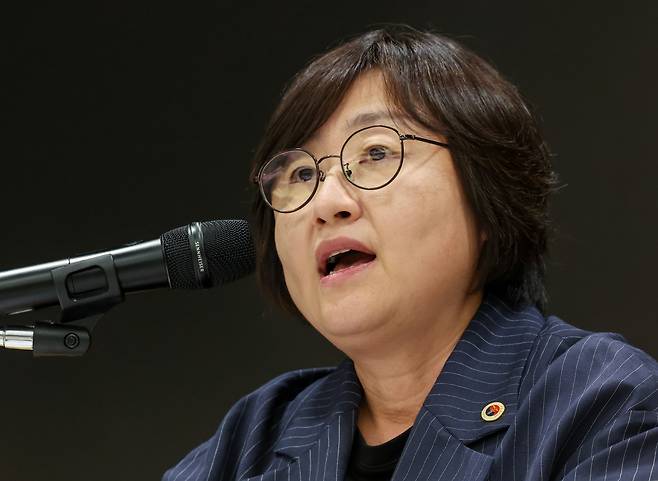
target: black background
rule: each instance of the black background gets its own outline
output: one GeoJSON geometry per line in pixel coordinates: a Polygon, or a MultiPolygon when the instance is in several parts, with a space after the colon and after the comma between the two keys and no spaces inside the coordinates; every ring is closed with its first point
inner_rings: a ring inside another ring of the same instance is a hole
{"type": "MultiPolygon", "coordinates": [[[[0,271],[157,236],[165,230],[196,220],[248,217],[251,192],[247,179],[251,155],[287,80],[314,55],[379,22],[402,22],[454,36],[494,63],[538,109],[564,187],[554,199],[553,214],[558,228],[550,264],[550,312],[589,330],[617,331],[651,354],[658,356],[658,321],[655,290],[657,230],[656,160],[657,2],[619,2],[608,8],[600,2],[328,2],[248,4],[244,2],[135,2],[97,1],[80,3],[30,2],[4,15],[8,36],[2,79],[2,137],[0,271]]],[[[266,306],[251,277],[223,288],[196,292],[157,291],[133,297],[110,312],[95,329],[92,350],[80,359],[34,359],[26,352],[0,351],[2,418],[0,430],[0,480],[152,480],[213,432],[227,409],[240,397],[284,370],[334,364],[343,356],[312,330],[266,306]]]]}

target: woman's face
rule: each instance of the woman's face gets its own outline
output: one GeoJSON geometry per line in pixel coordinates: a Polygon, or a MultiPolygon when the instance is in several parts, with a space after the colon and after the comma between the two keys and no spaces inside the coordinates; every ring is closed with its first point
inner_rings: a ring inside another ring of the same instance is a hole
{"type": "MultiPolygon", "coordinates": [[[[356,188],[343,177],[338,158],[324,159],[320,165],[327,175],[311,202],[298,211],[285,214],[275,213],[275,243],[290,294],[298,309],[313,326],[331,342],[349,355],[430,335],[438,329],[445,333],[468,299],[481,243],[474,218],[468,206],[448,149],[417,141],[405,141],[404,166],[394,181],[384,188],[369,191],[356,188]],[[336,267],[344,268],[356,260],[361,263],[326,276],[317,259],[347,248],[367,251],[375,256],[348,257],[336,267]]],[[[358,128],[379,123],[395,127],[402,133],[410,133],[445,142],[438,134],[419,129],[399,118],[390,118],[381,77],[377,72],[361,75],[353,84],[339,108],[303,147],[318,158],[338,153],[347,137],[358,128]]]]}

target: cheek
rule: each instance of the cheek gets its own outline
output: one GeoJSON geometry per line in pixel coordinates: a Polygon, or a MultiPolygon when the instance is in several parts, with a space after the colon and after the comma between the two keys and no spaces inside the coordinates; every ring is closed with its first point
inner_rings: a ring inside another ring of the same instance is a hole
{"type": "Polygon", "coordinates": [[[291,241],[288,235],[290,229],[285,229],[284,222],[275,219],[275,225],[274,238],[276,251],[285,273],[291,261],[291,258],[289,254],[291,241]]]}
{"type": "Polygon", "coordinates": [[[283,222],[280,218],[275,220],[275,230],[274,234],[276,251],[282,265],[285,281],[292,296],[297,287],[300,283],[300,279],[302,275],[303,259],[302,253],[304,252],[303,240],[296,234],[299,230],[290,225],[289,219],[283,220],[283,222]]]}
{"type": "Polygon", "coordinates": [[[478,236],[473,217],[456,177],[449,173],[442,175],[437,175],[406,185],[402,192],[397,193],[387,212],[389,221],[379,223],[385,230],[383,237],[392,241],[396,245],[392,250],[398,258],[399,263],[411,278],[418,274],[417,269],[425,270],[430,266],[435,266],[428,271],[471,271],[477,256],[478,236]]]}

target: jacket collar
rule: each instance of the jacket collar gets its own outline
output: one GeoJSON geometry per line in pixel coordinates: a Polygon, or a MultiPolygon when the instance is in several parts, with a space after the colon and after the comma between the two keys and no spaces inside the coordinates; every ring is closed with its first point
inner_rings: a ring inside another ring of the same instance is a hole
{"type": "MultiPolygon", "coordinates": [[[[466,446],[511,424],[516,413],[520,381],[531,348],[544,323],[544,316],[533,306],[515,311],[494,295],[488,294],[455,347],[424,403],[415,422],[408,443],[414,443],[414,430],[421,416],[439,423],[455,438],[466,446]],[[494,401],[502,402],[506,408],[503,416],[496,421],[487,422],[482,419],[481,412],[485,405],[494,401]]],[[[328,436],[327,432],[343,431],[340,450],[349,452],[356,427],[356,419],[363,392],[351,360],[347,359],[320,382],[312,385],[293,401],[282,422],[285,428],[275,448],[276,452],[294,458],[299,458],[315,445],[322,446],[322,438],[328,436]]]]}

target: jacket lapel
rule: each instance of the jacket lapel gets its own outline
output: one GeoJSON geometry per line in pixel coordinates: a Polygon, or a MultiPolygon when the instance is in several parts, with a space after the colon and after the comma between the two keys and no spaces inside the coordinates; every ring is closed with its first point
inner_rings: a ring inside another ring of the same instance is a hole
{"type": "Polygon", "coordinates": [[[544,322],[543,316],[534,308],[514,310],[492,295],[488,295],[452,352],[419,413],[392,481],[407,480],[412,472],[414,478],[431,481],[448,480],[485,480],[491,468],[492,458],[477,449],[479,443],[495,433],[506,430],[513,421],[517,410],[519,385],[528,355],[544,322]],[[484,407],[491,402],[501,402],[506,408],[499,420],[485,422],[481,414],[484,407]]]}
{"type": "Polygon", "coordinates": [[[449,432],[429,411],[422,409],[416,421],[392,479],[394,481],[412,479],[420,479],[429,481],[446,480],[463,480],[476,481],[487,478],[492,458],[467,447],[449,432]]]}
{"type": "Polygon", "coordinates": [[[362,398],[362,389],[355,372],[352,361],[347,359],[310,391],[304,393],[296,399],[288,412],[292,412],[284,421],[287,425],[282,436],[276,444],[275,453],[284,456],[293,462],[281,467],[276,479],[287,480],[290,473],[290,480],[306,481],[343,480],[346,472],[356,425],[357,410],[362,398]]]}
{"type": "MultiPolygon", "coordinates": [[[[454,349],[418,414],[392,480],[422,479],[427,481],[462,480],[476,481],[487,477],[493,458],[476,450],[479,441],[508,428],[516,413],[519,385],[529,352],[544,322],[543,316],[534,308],[514,310],[492,295],[488,295],[454,349]],[[492,422],[483,421],[481,411],[489,402],[502,402],[506,408],[502,417],[492,422]]],[[[363,393],[352,363],[349,359],[342,362],[336,370],[295,400],[284,421],[285,429],[274,450],[280,457],[280,463],[261,477],[249,478],[256,480],[343,481],[346,472],[356,425],[357,412],[363,393]]]]}

